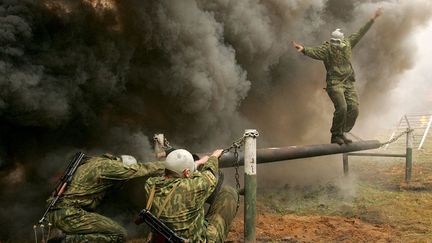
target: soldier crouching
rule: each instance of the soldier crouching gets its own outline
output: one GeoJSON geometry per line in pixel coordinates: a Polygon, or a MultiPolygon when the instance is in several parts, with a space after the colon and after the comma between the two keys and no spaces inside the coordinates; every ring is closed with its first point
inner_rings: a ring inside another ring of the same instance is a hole
{"type": "MultiPolygon", "coordinates": [[[[204,205],[215,189],[218,182],[218,158],[222,155],[222,150],[216,150],[210,157],[206,156],[194,162],[192,154],[182,148],[169,153],[165,162],[165,176],[149,178],[146,183],[145,188],[148,200],[147,209],[179,236],[192,242],[224,242],[228,234],[230,226],[237,212],[238,206],[239,194],[234,188],[227,186],[223,187],[217,194],[206,215],[204,205]],[[196,169],[202,165],[202,169],[196,169]]],[[[154,241],[158,239],[158,235],[155,234],[150,237],[154,241]]]]}
{"type": "Polygon", "coordinates": [[[122,156],[120,158],[110,155],[104,155],[100,157],[91,157],[78,167],[71,182],[61,198],[52,210],[48,214],[48,220],[55,227],[63,231],[66,235],[65,242],[124,242],[127,235],[126,230],[120,225],[109,218],[93,212],[103,199],[106,193],[117,184],[130,179],[163,173],[163,162],[137,163],[135,159],[131,156],[122,156]]]}

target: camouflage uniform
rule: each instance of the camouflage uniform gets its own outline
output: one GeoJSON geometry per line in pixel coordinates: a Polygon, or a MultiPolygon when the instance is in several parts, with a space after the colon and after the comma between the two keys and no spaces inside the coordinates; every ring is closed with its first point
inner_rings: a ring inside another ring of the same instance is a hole
{"type": "Polygon", "coordinates": [[[126,167],[119,158],[109,155],[105,155],[101,157],[92,157],[79,166],[72,180],[60,201],[56,204],[54,209],[48,215],[48,220],[52,223],[54,227],[58,228],[66,234],[66,242],[123,242],[126,236],[126,230],[118,224],[108,218],[96,213],[91,212],[99,205],[108,190],[114,186],[119,182],[134,178],[147,176],[151,174],[159,174],[163,173],[163,162],[146,163],[144,164],[140,163],[126,167]]]}
{"type": "Polygon", "coordinates": [[[228,234],[230,225],[236,214],[239,197],[237,190],[231,187],[223,187],[217,195],[214,203],[209,209],[206,216],[204,205],[206,200],[214,190],[217,183],[218,161],[217,157],[210,157],[201,170],[195,172],[188,178],[179,178],[155,177],[148,179],[145,186],[145,190],[148,197],[154,185],[155,191],[154,199],[151,205],[151,212],[155,215],[160,214],[159,219],[165,223],[169,228],[173,230],[180,236],[190,240],[190,242],[223,242],[228,234]],[[163,208],[164,201],[174,188],[172,196],[163,208]]]}
{"type": "Polygon", "coordinates": [[[370,20],[358,31],[342,41],[345,45],[345,47],[340,47],[332,45],[328,42],[326,42],[320,46],[311,48],[312,47],[305,47],[303,52],[306,56],[323,61],[327,72],[326,79],[327,85],[326,89],[328,94],[334,105],[335,109],[331,130],[332,136],[341,136],[345,132],[349,132],[353,127],[359,112],[358,105],[359,105],[357,92],[354,86],[355,78],[354,71],[351,64],[352,50],[359,41],[373,24],[374,20],[370,20]]]}

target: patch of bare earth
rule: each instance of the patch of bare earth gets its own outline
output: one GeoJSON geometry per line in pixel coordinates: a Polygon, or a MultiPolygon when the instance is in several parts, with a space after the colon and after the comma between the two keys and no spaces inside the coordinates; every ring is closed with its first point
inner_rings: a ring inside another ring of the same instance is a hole
{"type": "MultiPolygon", "coordinates": [[[[285,215],[269,214],[268,213],[258,215],[256,233],[258,241],[313,242],[398,242],[396,235],[392,228],[387,225],[374,225],[366,223],[358,219],[354,219],[335,216],[307,216],[285,215]]],[[[243,241],[243,222],[242,215],[238,215],[234,221],[229,235],[227,241],[232,242],[239,242],[243,241]]]]}

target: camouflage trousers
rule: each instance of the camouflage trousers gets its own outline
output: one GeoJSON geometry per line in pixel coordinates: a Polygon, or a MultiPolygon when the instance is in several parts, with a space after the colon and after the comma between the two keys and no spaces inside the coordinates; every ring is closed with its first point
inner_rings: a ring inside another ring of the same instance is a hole
{"type": "Polygon", "coordinates": [[[80,208],[69,207],[63,208],[53,211],[48,214],[48,219],[53,225],[55,227],[61,230],[67,235],[65,240],[67,243],[71,242],[124,242],[127,234],[125,229],[117,223],[106,217],[99,214],[86,211],[80,208]]]}
{"type": "Polygon", "coordinates": [[[214,203],[210,207],[208,212],[206,216],[206,220],[208,221],[207,232],[207,242],[224,242],[229,232],[230,227],[233,220],[237,212],[237,206],[239,199],[239,195],[236,189],[232,187],[228,186],[224,186],[217,195],[214,203]]]}
{"type": "Polygon", "coordinates": [[[348,80],[344,82],[330,82],[333,84],[328,84],[326,89],[328,94],[334,105],[335,110],[334,112],[332,126],[330,130],[333,136],[341,135],[345,132],[349,132],[353,127],[358,116],[359,112],[359,105],[358,96],[354,86],[354,81],[348,80]]]}

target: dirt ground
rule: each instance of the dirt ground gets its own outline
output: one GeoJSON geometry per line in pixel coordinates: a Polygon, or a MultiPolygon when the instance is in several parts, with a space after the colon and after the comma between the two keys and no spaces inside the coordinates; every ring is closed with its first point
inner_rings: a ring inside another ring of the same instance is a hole
{"type": "MultiPolygon", "coordinates": [[[[257,230],[257,237],[258,241],[268,241],[270,240],[292,242],[327,242],[331,241],[344,242],[394,242],[397,238],[393,235],[391,226],[381,226],[368,224],[356,219],[351,219],[335,216],[304,216],[284,215],[284,216],[268,214],[258,215],[257,230]]],[[[242,241],[243,235],[243,224],[242,220],[236,220],[230,233],[228,240],[233,242],[242,241]]]]}
{"type": "MultiPolygon", "coordinates": [[[[260,213],[257,218],[257,225],[256,234],[258,242],[266,242],[270,241],[285,242],[398,242],[397,234],[390,225],[377,225],[366,223],[359,219],[336,216],[309,216],[281,215],[269,213],[260,213]]],[[[240,211],[234,222],[227,240],[229,242],[242,242],[244,233],[243,228],[243,212],[240,211]]]]}

